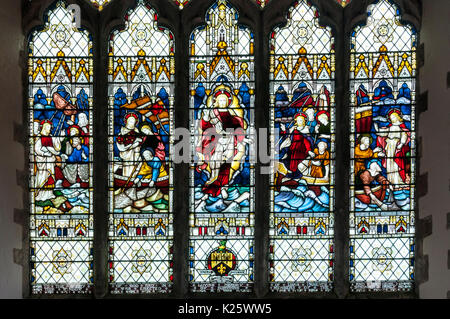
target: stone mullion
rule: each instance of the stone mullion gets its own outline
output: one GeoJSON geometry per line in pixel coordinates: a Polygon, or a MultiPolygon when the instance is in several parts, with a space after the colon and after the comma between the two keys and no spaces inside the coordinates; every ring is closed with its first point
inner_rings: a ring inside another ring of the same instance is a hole
{"type": "Polygon", "coordinates": [[[350,138],[349,99],[350,95],[348,90],[349,86],[350,54],[350,34],[346,27],[344,15],[346,9],[340,9],[341,23],[335,33],[335,44],[336,68],[335,77],[336,85],[335,94],[336,116],[335,143],[336,147],[335,170],[335,212],[334,236],[335,258],[334,279],[335,287],[334,291],[338,298],[345,298],[349,291],[349,185],[350,155],[350,138]]]}
{"type": "Polygon", "coordinates": [[[94,105],[93,109],[94,137],[94,191],[93,195],[94,199],[94,294],[95,298],[101,298],[108,294],[109,273],[108,272],[108,253],[109,249],[108,234],[109,225],[108,190],[108,85],[108,36],[102,30],[102,28],[105,16],[97,13],[97,22],[95,31],[93,35],[94,65],[94,105]]]}
{"type": "MultiPolygon", "coordinates": [[[[175,165],[174,174],[174,190],[173,194],[174,206],[174,252],[173,256],[174,264],[174,293],[177,298],[186,298],[189,290],[188,283],[188,277],[189,271],[188,264],[189,254],[189,196],[190,192],[189,185],[189,163],[179,163],[175,165]]],[[[183,24],[181,22],[174,31],[175,43],[175,101],[174,105],[175,123],[175,128],[189,128],[189,34],[189,30],[183,28],[183,24]]],[[[175,140],[175,144],[180,141],[175,140]]],[[[185,153],[190,150],[184,150],[185,153]]],[[[182,15],[183,11],[178,14],[182,15]]]]}
{"type": "Polygon", "coordinates": [[[255,32],[255,126],[257,137],[256,153],[255,178],[255,249],[255,292],[257,297],[260,298],[268,294],[269,288],[269,233],[270,195],[270,175],[265,174],[268,170],[269,163],[261,163],[261,158],[258,154],[263,150],[260,145],[266,145],[266,149],[269,150],[270,142],[270,104],[269,81],[269,37],[264,32],[262,14],[259,10],[258,28],[255,32]],[[266,130],[268,139],[263,141],[260,130],[266,130]]]}

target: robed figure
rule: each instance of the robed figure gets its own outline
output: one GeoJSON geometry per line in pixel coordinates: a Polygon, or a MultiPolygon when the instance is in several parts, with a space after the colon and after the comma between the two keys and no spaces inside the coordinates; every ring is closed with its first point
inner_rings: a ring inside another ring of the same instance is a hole
{"type": "Polygon", "coordinates": [[[203,193],[216,197],[220,194],[225,198],[227,197],[227,188],[239,173],[241,169],[241,163],[246,153],[246,141],[245,134],[248,124],[244,114],[244,110],[240,104],[238,99],[229,86],[221,83],[212,93],[208,98],[201,114],[201,118],[198,129],[201,137],[196,149],[199,160],[197,171],[204,170],[209,176],[203,187],[203,193]]]}

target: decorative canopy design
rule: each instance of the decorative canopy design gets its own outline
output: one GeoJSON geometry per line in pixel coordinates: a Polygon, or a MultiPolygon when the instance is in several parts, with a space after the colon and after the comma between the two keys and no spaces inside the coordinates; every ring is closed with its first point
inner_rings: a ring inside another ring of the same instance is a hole
{"type": "Polygon", "coordinates": [[[94,6],[98,8],[99,11],[103,10],[104,6],[108,4],[108,3],[112,1],[113,0],[90,0],[91,4],[92,2],[94,6]]]}
{"type": "Polygon", "coordinates": [[[335,0],[343,7],[347,6],[351,1],[352,0],[335,0]]]}

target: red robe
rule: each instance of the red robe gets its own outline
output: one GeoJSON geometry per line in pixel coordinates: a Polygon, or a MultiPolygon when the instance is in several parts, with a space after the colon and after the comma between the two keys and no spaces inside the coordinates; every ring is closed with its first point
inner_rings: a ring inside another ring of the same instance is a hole
{"type": "MultiPolygon", "coordinates": [[[[234,129],[237,133],[234,137],[234,144],[235,150],[234,155],[237,155],[237,144],[243,140],[245,136],[244,125],[244,121],[241,117],[232,116],[229,112],[216,109],[214,109],[214,113],[222,124],[223,130],[234,129]]],[[[231,163],[223,163],[220,168],[218,178],[212,183],[203,188],[204,193],[217,197],[221,193],[221,188],[229,183],[230,179],[229,175],[230,175],[231,163]]],[[[217,140],[215,136],[204,135],[202,138],[201,147],[197,147],[197,152],[202,153],[206,161],[210,160],[214,153],[217,142],[217,140]]],[[[203,132],[213,127],[211,123],[202,119],[200,124],[203,132]]],[[[219,136],[219,134],[215,129],[213,133],[219,136]]]]}
{"type": "MultiPolygon", "coordinates": [[[[307,158],[309,150],[311,152],[311,142],[300,132],[295,128],[290,137],[291,139],[291,144],[287,153],[289,161],[289,169],[291,172],[295,172],[298,170],[298,166],[303,160],[307,158]]],[[[286,132],[281,132],[282,135],[286,134],[286,132]]]]}

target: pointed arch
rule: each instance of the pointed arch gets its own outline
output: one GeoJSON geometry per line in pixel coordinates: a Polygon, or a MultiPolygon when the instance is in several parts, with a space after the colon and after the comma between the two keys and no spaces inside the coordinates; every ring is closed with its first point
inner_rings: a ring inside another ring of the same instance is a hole
{"type": "Polygon", "coordinates": [[[173,289],[173,164],[171,160],[174,124],[173,99],[175,87],[174,38],[170,30],[158,26],[158,14],[145,0],[138,0],[135,8],[128,10],[125,19],[125,29],[111,32],[109,44],[109,106],[109,187],[109,283],[111,293],[168,293],[173,289]]]}
{"type": "Polygon", "coordinates": [[[190,102],[192,146],[192,163],[190,171],[190,227],[189,278],[191,292],[251,292],[253,288],[254,274],[253,262],[254,258],[254,160],[251,153],[253,149],[250,138],[254,125],[254,35],[250,29],[238,23],[238,12],[227,0],[217,0],[206,12],[206,24],[196,28],[190,35],[190,86],[191,98],[190,102]],[[212,139],[207,135],[213,133],[212,139]]]}
{"type": "Polygon", "coordinates": [[[350,278],[351,290],[355,292],[378,291],[410,291],[414,290],[415,230],[415,164],[416,157],[415,140],[416,67],[417,32],[413,26],[402,23],[399,9],[392,0],[378,0],[367,7],[367,23],[355,27],[351,35],[350,90],[351,161],[350,170],[350,278]],[[363,63],[365,72],[357,72],[363,63]]]}
{"type": "Polygon", "coordinates": [[[334,233],[334,210],[335,96],[335,68],[334,39],[330,28],[319,26],[317,9],[306,0],[299,0],[289,9],[286,27],[276,27],[270,35],[270,87],[272,151],[273,157],[271,180],[270,231],[270,290],[276,292],[331,291],[333,287],[334,233]],[[277,76],[279,69],[284,70],[285,77],[277,76]]]}
{"type": "Polygon", "coordinates": [[[72,15],[64,1],[58,1],[48,9],[47,17],[43,28],[32,32],[29,39],[28,78],[28,99],[30,155],[30,195],[31,199],[30,216],[30,281],[32,294],[58,294],[91,293],[93,285],[93,184],[92,173],[93,151],[93,69],[92,38],[88,31],[76,28],[73,22],[72,15]]]}

